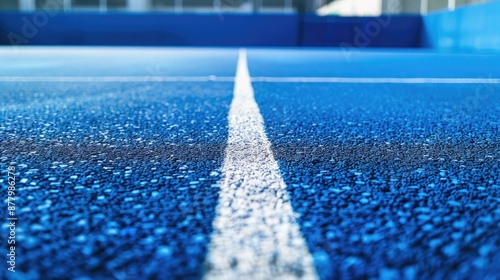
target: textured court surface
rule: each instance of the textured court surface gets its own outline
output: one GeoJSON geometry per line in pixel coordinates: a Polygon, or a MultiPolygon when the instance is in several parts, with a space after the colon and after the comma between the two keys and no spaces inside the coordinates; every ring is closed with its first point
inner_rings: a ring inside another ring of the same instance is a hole
{"type": "MultiPolygon", "coordinates": [[[[17,169],[17,213],[18,217],[16,274],[9,273],[4,263],[1,275],[14,279],[213,279],[211,273],[218,270],[220,279],[252,276],[242,271],[271,271],[269,275],[292,278],[319,279],[500,279],[500,56],[389,50],[370,51],[251,49],[246,52],[255,97],[235,102],[235,81],[245,81],[236,70],[242,54],[238,49],[28,48],[17,51],[4,47],[0,51],[0,127],[2,190],[6,191],[7,166],[14,164],[17,169]],[[222,258],[220,231],[240,233],[224,239],[228,245],[241,240],[255,228],[264,228],[259,236],[246,243],[245,251],[228,263],[226,275],[213,263],[222,258]],[[253,203],[244,204],[246,192],[233,191],[238,200],[223,200],[232,186],[243,186],[254,174],[248,196],[263,195],[277,207],[250,209],[253,203]],[[246,222],[226,221],[220,217],[235,215],[246,222]],[[301,261],[290,266],[285,260],[290,255],[301,261]],[[269,261],[244,269],[261,257],[269,261]],[[230,151],[240,160],[228,165],[230,151]],[[261,112],[247,106],[253,99],[261,112]],[[307,268],[308,260],[314,261],[313,273],[307,268]],[[260,155],[265,163],[255,172],[260,155]],[[231,174],[231,185],[224,180],[224,174],[231,174]],[[252,220],[253,211],[263,220],[252,220]],[[250,163],[244,153],[257,159],[250,163]],[[295,224],[301,237],[295,237],[295,224]],[[280,169],[273,170],[273,159],[280,169]],[[289,204],[294,217],[287,214],[289,204]],[[268,155],[265,147],[270,142],[268,155]]],[[[3,226],[2,241],[9,231],[3,226]]],[[[242,92],[247,95],[250,89],[243,86],[242,92]]],[[[1,254],[7,254],[6,240],[1,254]]]]}

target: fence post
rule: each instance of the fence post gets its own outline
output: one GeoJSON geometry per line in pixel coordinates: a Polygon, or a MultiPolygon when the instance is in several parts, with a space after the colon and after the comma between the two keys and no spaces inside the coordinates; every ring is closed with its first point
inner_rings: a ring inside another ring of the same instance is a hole
{"type": "Polygon", "coordinates": [[[150,8],[150,0],[127,0],[127,10],[131,12],[141,12],[148,11],[150,8]]]}
{"type": "Polygon", "coordinates": [[[20,10],[23,11],[34,11],[36,7],[35,4],[35,0],[20,0],[19,7],[20,10]]]}
{"type": "Polygon", "coordinates": [[[183,9],[183,0],[175,0],[175,5],[174,9],[175,13],[182,13],[183,9]]]}
{"type": "Polygon", "coordinates": [[[448,10],[452,11],[455,10],[456,2],[456,0],[448,0],[448,10]]]}
{"type": "Polygon", "coordinates": [[[421,0],[420,5],[420,14],[427,14],[428,10],[428,0],[421,0]]]}
{"type": "Polygon", "coordinates": [[[100,0],[99,3],[99,8],[100,12],[107,12],[107,0],[100,0]]]}

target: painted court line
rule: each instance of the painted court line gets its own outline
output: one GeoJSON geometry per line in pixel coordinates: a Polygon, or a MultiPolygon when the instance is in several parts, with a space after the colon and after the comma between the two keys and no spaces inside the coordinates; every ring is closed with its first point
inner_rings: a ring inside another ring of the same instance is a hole
{"type": "Polygon", "coordinates": [[[495,84],[500,83],[500,79],[488,78],[367,78],[359,77],[361,78],[351,77],[255,77],[251,80],[254,82],[264,82],[287,83],[390,83],[413,84],[427,83],[448,84],[495,84]]]}
{"type": "Polygon", "coordinates": [[[212,81],[223,82],[234,82],[234,77],[201,76],[75,76],[61,77],[57,76],[35,77],[11,76],[0,76],[0,82],[79,82],[84,83],[107,82],[208,82],[212,81]]]}
{"type": "MultiPolygon", "coordinates": [[[[500,84],[500,79],[496,78],[376,78],[362,77],[358,78],[354,77],[253,77],[250,81],[255,82],[290,83],[361,83],[359,84],[369,83],[421,84],[425,83],[446,84],[500,84]]],[[[234,77],[222,76],[99,76],[101,77],[87,76],[59,77],[55,76],[37,77],[9,76],[0,76],[0,82],[79,82],[83,83],[108,82],[234,82],[234,77]]]]}
{"type": "Polygon", "coordinates": [[[279,168],[271,150],[271,145],[265,133],[263,119],[255,99],[247,64],[246,51],[240,50],[233,100],[229,112],[229,137],[225,155],[219,200],[213,225],[214,229],[209,247],[204,278],[208,280],[215,279],[318,279],[312,257],[300,232],[286,189],[286,185],[280,174],[279,168]]]}

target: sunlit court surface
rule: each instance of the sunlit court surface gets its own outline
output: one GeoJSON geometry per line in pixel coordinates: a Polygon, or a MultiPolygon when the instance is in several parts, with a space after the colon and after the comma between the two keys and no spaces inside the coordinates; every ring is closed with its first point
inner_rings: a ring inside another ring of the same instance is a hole
{"type": "MultiPolygon", "coordinates": [[[[318,31],[321,16],[303,20],[314,25],[298,28],[303,46],[295,41],[252,44],[251,39],[223,38],[229,44],[206,43],[175,37],[172,45],[145,35],[137,40],[154,43],[134,46],[133,39],[118,36],[106,43],[98,33],[70,31],[86,39],[76,44],[62,26],[42,25],[53,33],[26,38],[21,20],[16,28],[14,12],[0,13],[0,25],[5,43],[0,49],[0,181],[2,192],[1,279],[322,279],[500,279],[500,48],[494,39],[461,26],[439,28],[458,12],[463,20],[469,11],[485,13],[483,23],[497,24],[485,11],[500,11],[499,1],[433,12],[426,6],[428,13],[403,20],[405,28],[379,33],[393,42],[387,45],[368,27],[360,34],[355,24],[349,26],[351,40],[336,37],[338,24],[324,23],[325,33],[318,31]],[[434,27],[417,45],[399,46],[407,23],[421,31],[434,27]],[[18,41],[23,35],[29,42],[18,41]]],[[[317,6],[320,14],[344,10],[341,0],[317,6]]],[[[382,26],[387,17],[374,16],[359,26],[382,26]]],[[[231,21],[231,16],[221,12],[212,15],[218,22],[231,21]]],[[[285,10],[291,17],[297,1],[289,1],[285,10]]]]}

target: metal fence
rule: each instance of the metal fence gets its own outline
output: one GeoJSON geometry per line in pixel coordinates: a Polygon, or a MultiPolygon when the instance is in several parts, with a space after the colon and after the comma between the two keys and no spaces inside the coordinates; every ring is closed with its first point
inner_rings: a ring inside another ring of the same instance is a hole
{"type": "Polygon", "coordinates": [[[314,12],[323,7],[323,14],[336,14],[333,12],[329,13],[325,7],[329,4],[334,12],[336,5],[357,5],[366,7],[366,3],[376,2],[380,6],[377,10],[383,13],[397,13],[424,14],[434,10],[447,9],[452,10],[461,6],[481,2],[485,2],[489,0],[334,0],[220,0],[0,0],[0,10],[12,10],[31,11],[48,8],[69,11],[98,11],[105,12],[119,11],[142,12],[152,11],[181,13],[186,12],[198,12],[202,13],[219,12],[250,13],[281,13],[314,12]]]}
{"type": "Polygon", "coordinates": [[[312,12],[328,2],[333,0],[0,0],[0,9],[4,9],[30,11],[47,8],[55,8],[67,11],[81,11],[89,10],[105,12],[110,11],[128,11],[133,12],[156,11],[176,12],[180,13],[185,12],[218,12],[223,11],[241,13],[270,12],[277,13],[290,13],[297,12],[303,7],[307,11],[312,12]]]}

